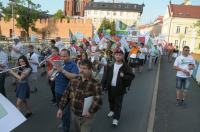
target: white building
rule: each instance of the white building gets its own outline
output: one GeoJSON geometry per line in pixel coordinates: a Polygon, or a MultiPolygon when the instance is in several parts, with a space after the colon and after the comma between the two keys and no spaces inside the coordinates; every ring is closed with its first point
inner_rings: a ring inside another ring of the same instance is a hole
{"type": "Polygon", "coordinates": [[[94,2],[89,2],[85,8],[84,15],[84,17],[88,19],[92,19],[95,30],[98,30],[99,26],[100,28],[101,23],[103,20],[105,18],[111,21],[120,21],[129,26],[135,25],[133,26],[137,27],[143,11],[144,4],[140,5],[138,4],[134,4],[116,3],[112,3],[94,2]]]}
{"type": "Polygon", "coordinates": [[[188,1],[184,2],[186,3],[180,4],[173,4],[170,2],[167,8],[167,11],[165,15],[163,20],[162,33],[165,37],[166,42],[171,43],[172,43],[177,46],[181,49],[186,45],[190,47],[191,51],[194,52],[200,51],[200,36],[198,36],[197,31],[197,30],[194,26],[195,23],[199,20],[200,20],[200,6],[198,5],[189,5],[192,4],[188,1]]]}

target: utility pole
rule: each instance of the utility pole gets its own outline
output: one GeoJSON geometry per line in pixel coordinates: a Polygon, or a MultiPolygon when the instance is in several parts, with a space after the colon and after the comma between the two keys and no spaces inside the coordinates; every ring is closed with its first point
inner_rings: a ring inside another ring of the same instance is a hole
{"type": "Polygon", "coordinates": [[[12,13],[12,38],[15,34],[15,22],[14,24],[15,20],[14,13],[14,8],[15,0],[10,0],[11,7],[12,13]]]}

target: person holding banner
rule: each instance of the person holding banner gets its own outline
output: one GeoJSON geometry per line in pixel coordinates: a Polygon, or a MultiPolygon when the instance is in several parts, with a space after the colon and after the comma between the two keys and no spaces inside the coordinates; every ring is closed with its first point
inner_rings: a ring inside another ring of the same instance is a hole
{"type": "Polygon", "coordinates": [[[27,118],[31,116],[32,114],[32,112],[27,102],[27,100],[30,96],[30,88],[28,83],[28,79],[31,73],[32,69],[29,63],[27,58],[24,56],[20,56],[18,60],[18,65],[20,66],[24,66],[19,68],[19,72],[18,73],[12,70],[9,71],[9,73],[15,77],[18,81],[16,87],[16,94],[17,100],[16,105],[19,110],[20,110],[24,107],[26,111],[26,113],[25,117],[27,118]]]}
{"type": "Polygon", "coordinates": [[[187,93],[189,89],[190,80],[191,76],[191,72],[195,67],[195,61],[191,55],[189,54],[190,50],[188,46],[184,46],[183,49],[182,54],[176,58],[175,62],[174,63],[174,68],[177,72],[176,77],[176,105],[181,106],[182,104],[185,108],[186,107],[185,98],[186,100],[187,93]]]}

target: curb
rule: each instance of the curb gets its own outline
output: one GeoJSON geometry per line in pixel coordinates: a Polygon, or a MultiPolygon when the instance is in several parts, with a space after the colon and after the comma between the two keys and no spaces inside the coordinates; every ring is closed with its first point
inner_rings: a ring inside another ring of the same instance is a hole
{"type": "Polygon", "coordinates": [[[146,132],[153,132],[154,130],[154,125],[155,115],[156,107],[157,95],[158,89],[159,79],[160,73],[160,69],[161,57],[159,60],[157,74],[156,73],[156,78],[155,87],[154,87],[152,99],[150,109],[148,121],[146,132]]]}

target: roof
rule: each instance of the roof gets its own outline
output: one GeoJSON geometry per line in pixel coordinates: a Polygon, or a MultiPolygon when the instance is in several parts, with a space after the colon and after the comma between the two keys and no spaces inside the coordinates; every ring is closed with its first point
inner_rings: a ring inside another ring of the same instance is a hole
{"type": "Polygon", "coordinates": [[[137,12],[142,13],[143,11],[143,7],[146,5],[142,4],[143,5],[135,4],[119,3],[113,3],[97,2],[90,2],[86,5],[85,10],[104,10],[119,11],[124,11],[133,12],[137,12]]]}
{"type": "Polygon", "coordinates": [[[181,5],[171,4],[168,6],[169,10],[169,15],[173,17],[189,18],[195,18],[199,19],[200,17],[200,6],[188,5],[181,5]]]}

